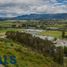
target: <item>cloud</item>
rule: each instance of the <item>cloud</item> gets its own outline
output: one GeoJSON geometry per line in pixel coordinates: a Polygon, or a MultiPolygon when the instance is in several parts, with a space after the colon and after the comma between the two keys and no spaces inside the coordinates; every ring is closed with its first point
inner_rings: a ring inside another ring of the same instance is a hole
{"type": "Polygon", "coordinates": [[[35,13],[67,13],[67,0],[0,0],[0,16],[5,17],[9,17],[21,15],[35,13]]]}
{"type": "Polygon", "coordinates": [[[46,5],[42,5],[44,6],[36,7],[33,8],[34,12],[41,13],[66,13],[67,11],[67,5],[60,5],[62,6],[58,5],[52,5],[50,6],[46,5]]]}

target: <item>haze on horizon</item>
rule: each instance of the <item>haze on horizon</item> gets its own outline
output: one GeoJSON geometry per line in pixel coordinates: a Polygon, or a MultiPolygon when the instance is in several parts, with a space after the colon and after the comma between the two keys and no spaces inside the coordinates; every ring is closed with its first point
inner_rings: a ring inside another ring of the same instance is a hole
{"type": "Polygon", "coordinates": [[[44,14],[48,13],[52,14],[53,12],[53,14],[58,13],[67,13],[67,0],[0,0],[0,17],[12,17],[21,15],[28,14],[36,13],[37,15],[37,13],[41,14],[45,13],[44,14]]]}

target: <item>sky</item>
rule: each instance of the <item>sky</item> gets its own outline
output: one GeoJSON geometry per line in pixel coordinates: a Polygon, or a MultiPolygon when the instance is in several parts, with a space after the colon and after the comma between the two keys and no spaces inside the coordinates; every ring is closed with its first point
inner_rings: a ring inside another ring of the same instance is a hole
{"type": "Polygon", "coordinates": [[[38,14],[43,14],[50,13],[48,14],[62,13],[67,13],[67,0],[0,0],[0,17],[13,17],[27,14],[35,14],[33,13],[38,14]]]}

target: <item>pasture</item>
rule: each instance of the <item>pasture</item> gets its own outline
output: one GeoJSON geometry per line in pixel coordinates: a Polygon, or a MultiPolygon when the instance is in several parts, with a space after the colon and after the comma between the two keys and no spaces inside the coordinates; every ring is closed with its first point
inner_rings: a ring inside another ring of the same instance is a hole
{"type": "MultiPolygon", "coordinates": [[[[61,38],[62,36],[62,32],[60,31],[52,31],[48,30],[50,31],[44,31],[39,33],[39,35],[47,36],[51,36],[57,38],[61,38]]],[[[65,35],[67,35],[67,32],[65,32],[65,35]]]]}

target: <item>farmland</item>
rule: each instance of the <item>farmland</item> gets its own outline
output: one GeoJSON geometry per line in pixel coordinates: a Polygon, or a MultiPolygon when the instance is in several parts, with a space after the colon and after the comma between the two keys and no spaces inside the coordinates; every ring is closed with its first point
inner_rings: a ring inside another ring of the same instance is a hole
{"type": "MultiPolygon", "coordinates": [[[[8,64],[7,65],[3,64],[4,67],[7,67],[5,66],[10,67],[55,67],[53,66],[58,67],[62,67],[64,66],[59,63],[61,61],[58,61],[57,63],[58,57],[57,60],[54,61],[52,56],[52,59],[49,54],[46,52],[45,52],[46,50],[41,50],[40,46],[41,47],[44,49],[45,48],[46,49],[45,47],[43,44],[45,43],[47,45],[48,49],[49,50],[52,48],[53,49],[54,48],[55,48],[53,45],[53,48],[52,47],[51,48],[49,47],[48,46],[49,44],[49,42],[53,42],[55,39],[65,40],[65,41],[67,40],[66,35],[67,37],[67,27],[66,29],[67,23],[66,23],[67,21],[54,21],[56,20],[51,21],[51,20],[48,21],[44,20],[46,21],[42,20],[44,21],[39,20],[41,21],[37,20],[39,21],[34,20],[36,21],[31,20],[25,21],[25,20],[23,21],[19,20],[21,21],[16,21],[17,20],[13,21],[0,21],[0,55],[15,55],[17,58],[17,64],[14,65],[8,64]],[[44,42],[42,40],[43,38],[42,37],[46,37],[45,36],[49,37],[53,37],[54,39],[54,40],[48,41],[48,44],[45,39],[47,38],[44,39],[44,42]],[[27,35],[29,35],[30,34],[35,35],[35,38],[30,36],[28,36],[31,38],[27,39],[28,37],[27,35]],[[47,57],[42,54],[47,53],[48,56],[47,57]],[[7,32],[7,36],[9,36],[8,38],[6,38],[6,32],[7,32]],[[8,34],[9,33],[11,34],[10,37],[8,34]],[[16,36],[14,34],[14,33],[18,35],[16,36]],[[16,38],[15,40],[11,38],[16,38]],[[31,39],[32,40],[28,41],[27,40],[31,39]],[[36,50],[31,50],[34,48],[36,50]],[[23,31],[25,34],[22,33],[23,31]],[[42,38],[41,39],[39,39],[40,37],[42,38]],[[29,42],[31,44],[29,45],[29,42]],[[30,46],[31,45],[32,42],[32,46],[30,46]],[[25,33],[30,33],[28,34],[25,33]],[[50,25],[49,23],[50,21],[50,25]],[[42,42],[40,42],[41,40],[42,42]],[[38,49],[37,47],[38,45],[38,49]],[[44,48],[42,47],[44,46],[44,48]],[[17,33],[18,31],[18,34],[17,33]],[[28,45],[27,43],[28,42],[28,45]]],[[[60,50],[61,51],[60,53],[62,58],[63,56],[62,57],[63,53],[63,50],[59,47],[55,49],[57,49],[59,53],[60,50]]],[[[66,65],[66,61],[67,61],[65,58],[65,63],[66,65]]],[[[8,58],[8,62],[9,64],[9,60],[8,58]]],[[[58,54],[57,56],[59,56],[58,54]]]]}
{"type": "MultiPolygon", "coordinates": [[[[47,36],[51,36],[57,38],[62,38],[61,35],[62,37],[62,32],[60,31],[44,31],[38,34],[40,35],[47,36]]],[[[67,32],[65,32],[65,35],[67,35],[67,32]]]]}

